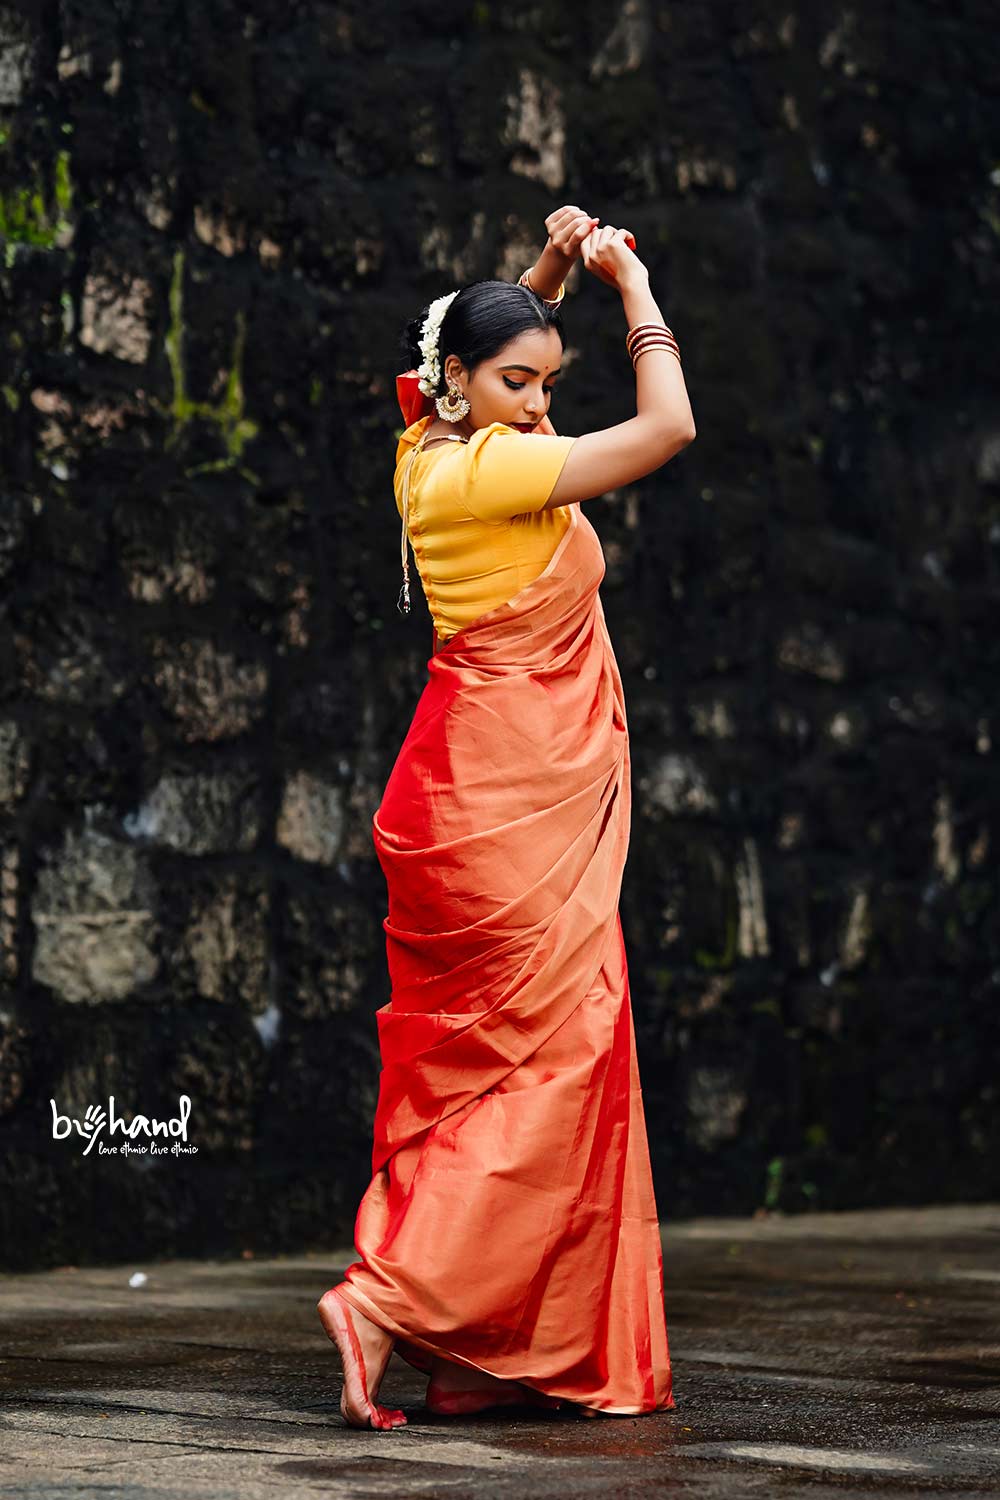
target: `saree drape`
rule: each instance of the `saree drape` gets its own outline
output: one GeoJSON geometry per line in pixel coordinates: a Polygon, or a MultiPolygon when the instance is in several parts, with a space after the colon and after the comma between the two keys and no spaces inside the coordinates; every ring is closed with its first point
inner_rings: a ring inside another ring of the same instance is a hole
{"type": "Polygon", "coordinates": [[[385,930],[392,999],[376,1013],[382,1061],[370,1185],[357,1212],[354,1261],[340,1290],[358,1309],[395,1335],[397,1353],[423,1371],[434,1354],[609,1413],[644,1413],[674,1406],[663,1297],[662,1253],[638,1071],[619,900],[630,829],[630,759],[622,686],[598,590],[606,568],[600,540],[577,504],[546,570],[506,602],[455,633],[429,661],[427,683],[373,819],[374,843],[389,891],[385,930]]]}

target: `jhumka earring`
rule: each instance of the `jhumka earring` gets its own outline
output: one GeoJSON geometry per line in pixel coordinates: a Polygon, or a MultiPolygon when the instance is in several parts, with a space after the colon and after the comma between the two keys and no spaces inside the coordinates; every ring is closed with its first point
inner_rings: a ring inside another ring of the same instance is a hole
{"type": "Polygon", "coordinates": [[[435,398],[435,403],[439,416],[443,419],[450,422],[456,422],[462,419],[471,409],[471,405],[467,398],[461,393],[460,389],[449,382],[447,395],[435,398]]]}

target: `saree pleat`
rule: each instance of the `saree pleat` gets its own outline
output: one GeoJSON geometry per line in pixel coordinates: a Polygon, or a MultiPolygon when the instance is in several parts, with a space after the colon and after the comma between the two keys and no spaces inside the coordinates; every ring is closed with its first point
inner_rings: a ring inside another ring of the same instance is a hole
{"type": "Polygon", "coordinates": [[[619,899],[629,836],[631,798],[628,735],[622,687],[598,592],[605,568],[601,542],[577,505],[546,569],[512,599],[458,631],[428,662],[429,677],[373,820],[373,839],[389,892],[385,931],[392,1000],[376,1013],[382,1061],[370,1180],[354,1225],[357,1259],[344,1274],[343,1295],[397,1338],[396,1351],[423,1371],[434,1354],[607,1412],[640,1413],[674,1407],[663,1299],[662,1255],[638,1070],[619,899]]]}

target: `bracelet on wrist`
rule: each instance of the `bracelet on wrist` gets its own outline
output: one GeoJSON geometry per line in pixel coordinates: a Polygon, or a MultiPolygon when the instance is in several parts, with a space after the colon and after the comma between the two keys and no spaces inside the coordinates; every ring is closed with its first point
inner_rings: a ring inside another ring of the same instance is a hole
{"type": "Polygon", "coordinates": [[[561,285],[555,298],[547,298],[540,295],[530,283],[529,274],[530,268],[526,268],[520,277],[518,283],[536,295],[547,305],[551,307],[558,307],[565,295],[565,283],[561,285]]]}

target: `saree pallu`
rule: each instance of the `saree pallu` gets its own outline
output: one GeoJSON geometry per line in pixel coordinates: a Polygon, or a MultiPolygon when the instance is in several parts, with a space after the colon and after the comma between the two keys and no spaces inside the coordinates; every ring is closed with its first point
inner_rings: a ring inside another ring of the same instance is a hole
{"type": "Polygon", "coordinates": [[[457,632],[428,662],[429,677],[373,820],[374,845],[389,888],[385,931],[392,1000],[376,1013],[382,1061],[370,1182],[356,1216],[354,1261],[340,1287],[346,1299],[396,1337],[396,1352],[426,1372],[434,1355],[610,1413],[642,1413],[674,1407],[664,1308],[662,1255],[638,1071],[619,898],[630,828],[630,759],[622,686],[598,591],[606,567],[598,536],[577,504],[571,521],[544,571],[509,600],[457,632]]]}

